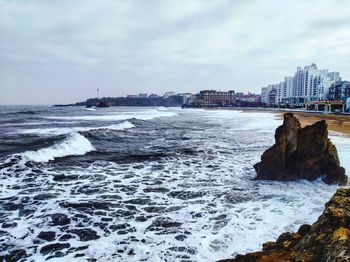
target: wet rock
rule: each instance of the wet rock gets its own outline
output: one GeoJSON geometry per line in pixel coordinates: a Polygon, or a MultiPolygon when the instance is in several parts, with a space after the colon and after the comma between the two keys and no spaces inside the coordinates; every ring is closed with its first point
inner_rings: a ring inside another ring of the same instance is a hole
{"type": "Polygon", "coordinates": [[[234,259],[222,260],[228,262],[250,262],[267,261],[271,262],[288,261],[315,261],[319,262],[340,261],[350,261],[350,188],[343,188],[338,190],[327,204],[323,213],[313,225],[302,225],[299,229],[297,233],[291,233],[287,232],[280,235],[276,242],[268,242],[262,245],[264,250],[244,255],[237,255],[234,259]]]}
{"type": "Polygon", "coordinates": [[[254,165],[257,175],[257,179],[275,180],[286,181],[301,179],[314,180],[321,176],[324,182],[328,184],[336,184],[345,185],[347,181],[344,168],[340,166],[339,160],[336,148],[328,138],[327,124],[324,120],[316,122],[315,124],[301,128],[298,119],[294,117],[292,113],[285,113],[283,125],[278,127],[275,134],[275,145],[265,151],[261,157],[261,162],[254,165]]]}
{"type": "Polygon", "coordinates": [[[53,241],[55,239],[56,233],[52,231],[42,231],[42,233],[41,231],[37,237],[38,238],[48,241],[53,241]]]}
{"type": "Polygon", "coordinates": [[[53,243],[55,244],[51,244],[43,246],[40,251],[41,254],[46,255],[53,252],[68,248],[70,247],[70,244],[68,243],[53,243]]]}
{"type": "Polygon", "coordinates": [[[60,225],[60,226],[69,224],[70,222],[70,218],[68,218],[68,216],[64,214],[60,213],[56,213],[54,214],[51,215],[52,222],[51,220],[51,225],[56,226],[60,225]]]}
{"type": "Polygon", "coordinates": [[[78,236],[81,242],[82,241],[88,241],[98,239],[101,237],[98,234],[97,236],[97,232],[93,230],[85,228],[86,229],[77,229],[69,230],[68,233],[72,233],[78,236]]]}

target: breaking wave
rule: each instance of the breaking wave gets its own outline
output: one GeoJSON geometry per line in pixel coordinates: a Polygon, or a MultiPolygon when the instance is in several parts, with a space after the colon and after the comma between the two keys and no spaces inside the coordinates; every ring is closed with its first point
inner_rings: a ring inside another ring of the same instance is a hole
{"type": "Polygon", "coordinates": [[[20,133],[23,134],[30,134],[49,135],[57,135],[68,134],[72,132],[84,132],[94,130],[106,129],[122,131],[123,130],[130,129],[135,127],[133,124],[128,121],[125,121],[120,123],[107,126],[97,127],[69,127],[49,128],[44,128],[46,129],[41,128],[29,129],[21,130],[20,133]]]}
{"type": "Polygon", "coordinates": [[[72,133],[69,137],[62,141],[50,147],[45,148],[35,151],[28,151],[23,153],[22,155],[27,161],[42,162],[47,162],[56,158],[58,158],[73,155],[84,155],[89,152],[95,150],[95,149],[88,139],[82,135],[78,133],[72,133]]]}
{"type": "Polygon", "coordinates": [[[163,110],[151,109],[153,110],[149,110],[134,112],[120,113],[116,114],[114,113],[101,115],[69,116],[61,116],[45,117],[48,119],[59,119],[80,120],[85,120],[90,121],[88,120],[109,121],[115,121],[131,119],[148,120],[161,117],[167,117],[176,116],[177,114],[173,112],[163,110]]]}

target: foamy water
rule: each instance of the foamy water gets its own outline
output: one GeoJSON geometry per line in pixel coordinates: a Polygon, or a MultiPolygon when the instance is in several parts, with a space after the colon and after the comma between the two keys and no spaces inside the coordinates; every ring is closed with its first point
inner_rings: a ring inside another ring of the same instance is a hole
{"type": "MultiPolygon", "coordinates": [[[[2,210],[7,214],[1,218],[2,223],[16,222],[16,226],[1,228],[4,232],[0,237],[0,245],[5,243],[19,249],[25,249],[32,260],[43,261],[50,257],[50,261],[85,261],[90,258],[99,261],[212,261],[231,257],[237,254],[260,249],[263,242],[274,240],[282,232],[296,230],[301,224],[314,222],[324,209],[324,205],[338,186],[329,186],[320,181],[274,182],[253,180],[255,173],[253,167],[264,150],[274,143],[274,130],[282,121],[267,113],[246,113],[224,110],[187,110],[171,109],[162,111],[158,109],[142,110],[154,115],[142,117],[138,110],[126,112],[120,114],[131,117],[116,123],[100,122],[100,128],[86,129],[74,134],[79,126],[75,126],[62,138],[49,146],[20,153],[20,157],[36,162],[15,162],[0,169],[2,210]],[[52,215],[59,213],[69,218],[69,224],[55,225],[52,215]],[[54,240],[49,241],[38,238],[39,233],[47,231],[55,232],[54,240]],[[55,243],[65,244],[58,250],[44,252],[46,245],[55,243]]],[[[341,163],[349,175],[350,139],[344,136],[330,136],[337,147],[341,163]]],[[[96,122],[96,116],[75,116],[71,119],[96,122]]],[[[98,118],[111,122],[111,112],[98,118]]],[[[0,252],[6,253],[13,249],[9,248],[0,252]]],[[[36,134],[46,138],[47,134],[36,134]]]]}

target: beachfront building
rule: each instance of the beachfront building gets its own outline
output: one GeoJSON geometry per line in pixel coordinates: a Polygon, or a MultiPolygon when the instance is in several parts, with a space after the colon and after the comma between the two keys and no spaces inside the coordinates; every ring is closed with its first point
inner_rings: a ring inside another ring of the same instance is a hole
{"type": "Polygon", "coordinates": [[[268,104],[271,102],[270,95],[272,88],[276,88],[277,92],[276,97],[276,104],[282,106],[301,107],[305,106],[306,102],[326,100],[329,98],[329,90],[333,83],[341,81],[340,72],[329,72],[328,69],[318,69],[316,64],[314,63],[303,68],[299,67],[293,76],[285,77],[284,81],[276,85],[272,85],[262,88],[261,98],[263,103],[268,104]]]}
{"type": "Polygon", "coordinates": [[[232,105],[235,101],[235,91],[231,90],[227,92],[218,91],[214,90],[203,90],[199,92],[200,99],[202,100],[204,105],[209,106],[221,106],[232,105]]]}
{"type": "Polygon", "coordinates": [[[165,92],[163,96],[165,98],[167,98],[171,96],[175,96],[176,94],[176,92],[171,92],[173,91],[169,92],[165,92]]]}
{"type": "Polygon", "coordinates": [[[272,105],[276,105],[278,104],[279,94],[280,84],[271,84],[267,86],[262,88],[261,97],[261,102],[265,104],[272,105]]]}
{"type": "Polygon", "coordinates": [[[253,103],[254,101],[254,103],[262,101],[261,100],[261,96],[253,93],[247,92],[249,93],[245,94],[242,92],[237,92],[236,95],[236,101],[249,102],[253,103]]]}
{"type": "Polygon", "coordinates": [[[328,72],[328,69],[318,69],[314,63],[309,66],[305,66],[302,70],[301,67],[297,67],[297,71],[294,76],[295,93],[295,97],[304,102],[310,101],[314,101],[323,100],[327,98],[329,89],[332,84],[337,81],[341,81],[340,74],[339,72],[328,72]]]}
{"type": "Polygon", "coordinates": [[[350,82],[346,81],[337,81],[333,83],[332,84],[329,89],[329,97],[328,95],[329,100],[348,100],[346,99],[350,97],[350,82]]]}

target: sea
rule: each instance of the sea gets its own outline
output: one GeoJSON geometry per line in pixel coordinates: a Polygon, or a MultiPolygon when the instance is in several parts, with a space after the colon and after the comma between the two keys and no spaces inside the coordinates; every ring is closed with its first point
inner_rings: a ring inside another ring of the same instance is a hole
{"type": "MultiPolygon", "coordinates": [[[[262,153],[274,143],[274,129],[283,122],[274,114],[262,112],[242,112],[234,110],[215,110],[150,107],[121,107],[99,108],[35,106],[0,106],[0,256],[17,254],[28,261],[213,261],[232,257],[238,254],[261,249],[262,243],[275,240],[283,231],[296,231],[301,224],[315,222],[322,212],[326,203],[339,186],[327,185],[320,181],[275,182],[254,180],[256,174],[252,165],[258,162],[262,153]]],[[[350,138],[338,133],[331,133],[330,138],[337,147],[341,164],[350,175],[350,138]]]]}

